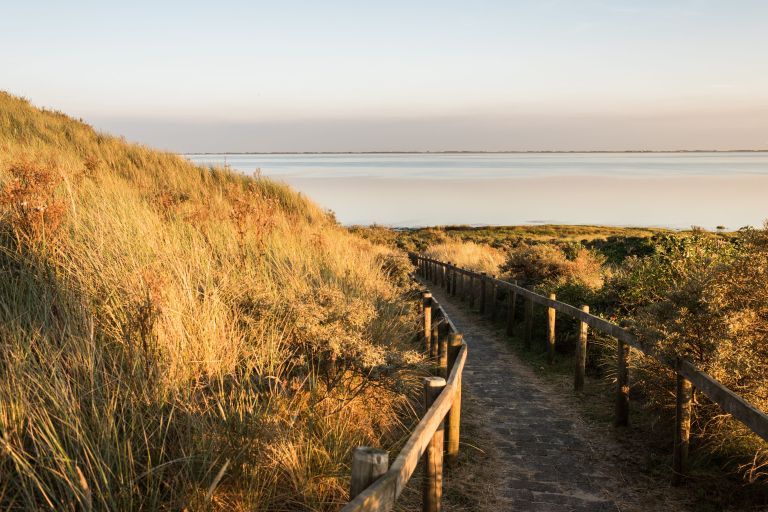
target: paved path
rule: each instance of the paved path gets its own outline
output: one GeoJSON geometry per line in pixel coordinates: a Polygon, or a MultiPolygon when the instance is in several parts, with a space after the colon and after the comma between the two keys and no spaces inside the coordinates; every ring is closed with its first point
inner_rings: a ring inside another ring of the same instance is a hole
{"type": "Polygon", "coordinates": [[[467,398],[487,412],[486,418],[461,418],[465,421],[476,421],[478,430],[493,440],[488,442],[502,451],[498,458],[504,461],[500,468],[501,500],[508,505],[505,509],[518,512],[541,511],[564,512],[658,510],[641,504],[623,480],[621,468],[609,457],[601,456],[600,447],[611,449],[611,441],[602,438],[590,443],[590,433],[585,425],[569,408],[567,403],[534,373],[528,365],[517,358],[502,337],[485,327],[478,317],[437,287],[432,287],[433,294],[468,341],[469,351],[463,382],[467,398]]]}

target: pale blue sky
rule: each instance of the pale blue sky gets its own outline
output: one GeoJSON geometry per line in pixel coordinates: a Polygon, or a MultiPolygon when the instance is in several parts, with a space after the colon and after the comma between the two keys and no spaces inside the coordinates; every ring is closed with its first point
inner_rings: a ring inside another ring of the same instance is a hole
{"type": "Polygon", "coordinates": [[[69,2],[0,0],[0,87],[40,105],[59,109],[131,139],[178,151],[246,151],[510,149],[610,149],[745,148],[768,147],[768,2],[763,0],[633,1],[618,0],[310,2],[198,1],[69,2]]]}

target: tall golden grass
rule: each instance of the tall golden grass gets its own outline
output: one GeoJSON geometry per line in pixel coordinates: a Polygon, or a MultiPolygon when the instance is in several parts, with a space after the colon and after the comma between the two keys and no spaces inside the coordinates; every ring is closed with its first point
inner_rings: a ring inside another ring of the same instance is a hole
{"type": "Polygon", "coordinates": [[[438,260],[450,262],[461,267],[473,270],[479,272],[485,272],[491,275],[497,275],[501,265],[505,262],[505,257],[503,252],[487,245],[479,244],[472,242],[466,242],[458,240],[448,240],[434,245],[429,246],[424,252],[427,256],[438,260]]]}
{"type": "Polygon", "coordinates": [[[415,313],[405,302],[407,264],[394,254],[351,236],[323,211],[282,184],[217,169],[197,167],[177,155],[158,152],[100,133],[59,113],[36,110],[23,100],[0,92],[0,510],[110,510],[317,510],[334,509],[344,500],[349,450],[358,444],[393,445],[410,415],[409,397],[421,357],[410,350],[415,313]]]}

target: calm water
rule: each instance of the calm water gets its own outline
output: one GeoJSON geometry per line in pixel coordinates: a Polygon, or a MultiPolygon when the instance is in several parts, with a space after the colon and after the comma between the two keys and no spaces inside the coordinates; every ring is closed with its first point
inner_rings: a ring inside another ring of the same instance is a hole
{"type": "Polygon", "coordinates": [[[345,224],[382,224],[396,226],[415,226],[449,224],[475,224],[586,223],[620,225],[646,225],[680,227],[724,225],[729,228],[761,224],[768,214],[765,196],[768,191],[768,153],[645,153],[598,154],[590,153],[514,154],[438,154],[294,155],[290,154],[250,155],[185,155],[196,163],[207,165],[228,165],[245,173],[253,173],[259,168],[263,175],[287,183],[336,213],[338,219],[345,224]]]}

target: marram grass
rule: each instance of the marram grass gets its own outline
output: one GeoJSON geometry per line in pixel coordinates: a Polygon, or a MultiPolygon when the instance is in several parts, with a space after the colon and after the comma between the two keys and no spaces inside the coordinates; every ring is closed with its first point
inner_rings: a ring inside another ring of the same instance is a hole
{"type": "Polygon", "coordinates": [[[408,300],[407,263],[393,253],[349,235],[329,215],[284,185],[223,170],[198,167],[175,155],[158,152],[102,134],[61,114],[37,110],[21,99],[0,93],[0,510],[333,510],[346,498],[349,451],[359,444],[394,446],[411,418],[410,401],[421,361],[410,345],[416,328],[415,313],[408,300]]]}

